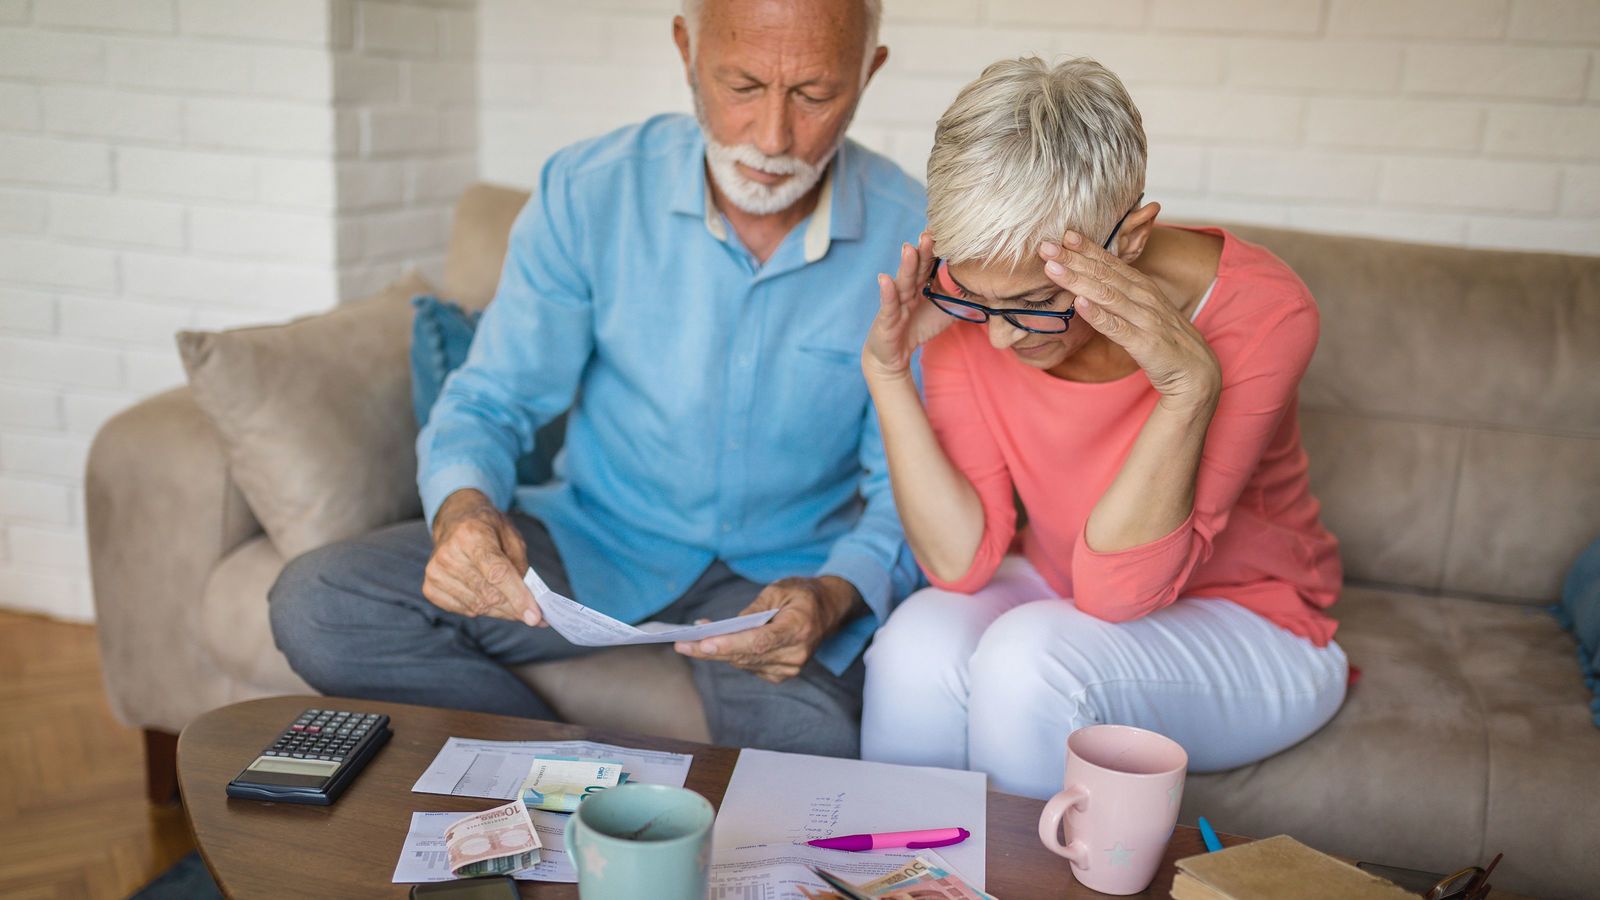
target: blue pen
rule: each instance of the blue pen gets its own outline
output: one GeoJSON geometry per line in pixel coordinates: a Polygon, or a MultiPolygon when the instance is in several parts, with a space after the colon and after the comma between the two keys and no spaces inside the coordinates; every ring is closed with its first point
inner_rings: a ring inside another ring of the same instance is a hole
{"type": "Polygon", "coordinates": [[[1212,826],[1204,816],[1198,818],[1198,827],[1208,852],[1214,852],[1224,849],[1218,837],[1212,826]]]}

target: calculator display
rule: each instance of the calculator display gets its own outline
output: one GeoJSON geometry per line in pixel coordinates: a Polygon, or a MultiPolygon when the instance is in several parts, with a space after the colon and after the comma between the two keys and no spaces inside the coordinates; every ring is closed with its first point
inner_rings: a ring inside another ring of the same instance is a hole
{"type": "Polygon", "coordinates": [[[248,771],[312,775],[325,777],[333,773],[338,767],[338,763],[319,761],[261,757],[249,766],[248,771]]]}

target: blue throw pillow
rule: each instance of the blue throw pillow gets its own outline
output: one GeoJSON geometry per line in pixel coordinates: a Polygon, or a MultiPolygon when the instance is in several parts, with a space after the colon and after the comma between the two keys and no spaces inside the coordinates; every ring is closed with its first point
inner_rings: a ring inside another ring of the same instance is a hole
{"type": "Polygon", "coordinates": [[[1600,538],[1581,554],[1566,578],[1560,604],[1552,608],[1562,625],[1573,633],[1578,641],[1578,656],[1586,684],[1598,694],[1591,704],[1595,724],[1600,727],[1600,538]]]}
{"type": "MultiPolygon", "coordinates": [[[[447,376],[465,360],[482,311],[466,311],[458,305],[429,295],[419,295],[411,301],[415,309],[410,357],[414,414],[419,427],[426,424],[447,376]]],[[[536,485],[548,481],[552,477],[554,459],[564,440],[565,418],[563,414],[536,432],[534,451],[517,461],[517,484],[536,485]]]]}

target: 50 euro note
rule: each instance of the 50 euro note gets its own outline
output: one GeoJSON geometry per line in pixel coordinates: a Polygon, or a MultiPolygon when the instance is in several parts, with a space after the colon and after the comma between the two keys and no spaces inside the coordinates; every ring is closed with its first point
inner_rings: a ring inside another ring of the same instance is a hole
{"type": "Polygon", "coordinates": [[[588,760],[571,757],[556,757],[536,756],[519,792],[522,802],[531,808],[570,813],[576,810],[580,802],[592,793],[617,786],[627,778],[620,762],[588,760]]]}
{"type": "Polygon", "coordinates": [[[866,883],[850,886],[838,883],[837,876],[829,875],[826,880],[841,888],[848,888],[847,898],[865,897],[871,900],[995,900],[992,896],[970,885],[938,863],[921,855],[898,869],[866,883]]]}
{"type": "Polygon", "coordinates": [[[925,876],[898,884],[883,892],[872,895],[875,900],[994,900],[991,896],[972,887],[957,876],[947,874],[941,877],[925,876]]]}
{"type": "Polygon", "coordinates": [[[451,873],[459,878],[498,874],[508,874],[532,867],[541,861],[541,843],[525,805],[520,798],[501,806],[466,816],[450,825],[445,831],[444,836],[451,873]]]}

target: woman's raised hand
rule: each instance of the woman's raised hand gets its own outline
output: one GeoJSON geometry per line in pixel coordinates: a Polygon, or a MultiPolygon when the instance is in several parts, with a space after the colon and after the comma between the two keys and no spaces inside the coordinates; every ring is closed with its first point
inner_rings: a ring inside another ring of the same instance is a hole
{"type": "Polygon", "coordinates": [[[1044,243],[1039,249],[1047,276],[1057,285],[1075,295],[1077,316],[1128,352],[1166,402],[1209,408],[1221,391],[1220,367],[1212,350],[1194,325],[1168,301],[1158,284],[1114,254],[1069,229],[1060,244],[1044,243]]]}
{"type": "Polygon", "coordinates": [[[894,278],[879,273],[880,308],[867,337],[862,356],[863,369],[867,377],[899,377],[909,374],[911,358],[916,348],[947,328],[955,319],[924,300],[920,292],[930,278],[935,260],[932,238],[924,231],[916,245],[902,244],[899,268],[894,278]]]}

